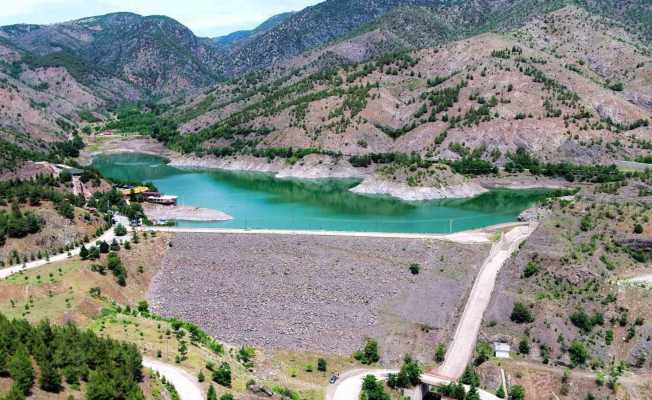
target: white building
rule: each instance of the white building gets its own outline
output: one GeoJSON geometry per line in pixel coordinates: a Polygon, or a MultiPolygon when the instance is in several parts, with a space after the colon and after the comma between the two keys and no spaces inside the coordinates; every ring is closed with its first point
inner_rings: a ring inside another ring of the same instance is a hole
{"type": "Polygon", "coordinates": [[[510,345],[506,343],[496,342],[494,344],[495,355],[497,358],[506,359],[510,358],[510,345]]]}

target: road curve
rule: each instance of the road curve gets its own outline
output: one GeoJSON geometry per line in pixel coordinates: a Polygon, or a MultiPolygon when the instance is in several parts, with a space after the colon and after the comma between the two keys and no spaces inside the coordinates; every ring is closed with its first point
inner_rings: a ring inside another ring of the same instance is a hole
{"type": "MultiPolygon", "coordinates": [[[[81,247],[77,247],[69,252],[68,256],[68,252],[51,256],[49,261],[42,259],[11,267],[2,269],[0,269],[0,280],[8,277],[22,271],[33,269],[56,262],[62,261],[73,257],[79,255],[81,247]]],[[[114,226],[99,237],[91,241],[91,243],[96,243],[102,241],[109,243],[118,237],[115,234],[115,226],[114,226]]],[[[124,217],[116,216],[115,218],[117,222],[123,224],[126,228],[128,225],[128,220],[124,217]]]]}
{"type": "MultiPolygon", "coordinates": [[[[434,373],[422,374],[421,382],[431,385],[445,384],[459,379],[472,357],[477,337],[485,311],[490,301],[495,285],[497,274],[503,265],[520,245],[536,228],[536,224],[516,226],[504,235],[498,242],[493,245],[489,255],[481,267],[456,330],[452,345],[448,349],[445,360],[441,367],[434,373]]],[[[385,369],[357,369],[342,373],[338,381],[326,389],[326,400],[358,400],[362,385],[365,376],[371,374],[380,379],[386,379],[389,374],[398,371],[385,369]]],[[[500,400],[496,395],[483,390],[479,390],[480,398],[484,400],[500,400]]]]}
{"type": "Polygon", "coordinates": [[[488,257],[484,262],[475,281],[453,339],[453,343],[448,349],[444,362],[437,370],[437,374],[455,380],[461,376],[472,357],[485,310],[490,302],[498,272],[503,265],[518,248],[521,243],[533,232],[537,225],[533,225],[516,227],[505,234],[492,248],[488,257]]]}
{"type": "Polygon", "coordinates": [[[143,359],[143,366],[157,372],[173,385],[180,396],[181,400],[203,400],[204,398],[203,391],[196,378],[181,368],[164,363],[157,360],[145,357],[143,359]]]}
{"type": "MultiPolygon", "coordinates": [[[[368,375],[373,375],[377,378],[385,381],[390,373],[398,373],[398,370],[382,369],[355,369],[343,373],[335,384],[330,385],[327,389],[325,400],[358,400],[364,378],[368,375]]],[[[420,377],[422,382],[431,385],[438,385],[451,383],[450,381],[438,376],[430,374],[424,374],[420,377]]],[[[478,389],[481,400],[500,400],[498,397],[491,393],[478,389]]],[[[470,388],[466,387],[467,391],[470,388]]]]}

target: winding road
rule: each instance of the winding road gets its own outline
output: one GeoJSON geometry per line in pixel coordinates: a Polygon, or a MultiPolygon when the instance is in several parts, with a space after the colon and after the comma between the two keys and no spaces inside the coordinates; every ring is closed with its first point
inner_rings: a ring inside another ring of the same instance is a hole
{"type": "MultiPolygon", "coordinates": [[[[79,255],[81,247],[78,247],[68,252],[51,256],[48,260],[42,259],[2,269],[0,269],[0,279],[4,279],[19,272],[37,268],[53,263],[65,260],[79,255]]],[[[114,238],[118,238],[115,234],[115,226],[99,237],[91,241],[91,243],[95,243],[105,241],[108,243],[112,242],[114,238]]],[[[122,224],[126,227],[130,226],[126,217],[119,216],[115,216],[116,223],[122,224]]]]}
{"type": "MultiPolygon", "coordinates": [[[[338,382],[328,387],[326,395],[326,400],[358,400],[364,378],[368,375],[372,375],[381,380],[387,380],[389,373],[398,373],[398,370],[380,369],[356,369],[341,374],[338,382]]],[[[421,377],[422,382],[431,385],[450,384],[450,380],[431,374],[423,374],[421,377]]],[[[478,390],[481,400],[502,400],[493,394],[480,389],[478,390]]],[[[470,388],[466,387],[467,391],[470,388]]]]}
{"type": "Polygon", "coordinates": [[[143,366],[157,372],[173,385],[182,400],[203,400],[204,398],[203,391],[196,378],[186,371],[178,367],[168,364],[144,356],[143,361],[143,366]]]}
{"type": "MultiPolygon", "coordinates": [[[[421,376],[422,382],[431,385],[446,384],[459,378],[472,358],[478,334],[484,314],[492,295],[499,270],[525,239],[536,229],[536,224],[525,226],[516,226],[508,232],[497,242],[493,245],[489,255],[483,264],[475,281],[453,339],[453,343],[447,352],[444,362],[437,371],[432,371],[421,376]]],[[[388,373],[396,373],[396,370],[378,369],[358,369],[342,373],[337,383],[327,388],[326,400],[358,400],[364,377],[370,374],[380,379],[387,379],[388,373]]],[[[498,400],[499,398],[487,391],[479,390],[481,400],[498,400]]]]}

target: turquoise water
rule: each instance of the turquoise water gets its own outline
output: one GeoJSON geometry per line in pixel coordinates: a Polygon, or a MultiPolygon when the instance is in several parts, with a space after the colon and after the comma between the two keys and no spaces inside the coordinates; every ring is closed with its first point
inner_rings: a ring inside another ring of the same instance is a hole
{"type": "Polygon", "coordinates": [[[472,199],[448,200],[424,202],[406,202],[386,197],[364,196],[352,193],[348,190],[358,183],[354,180],[322,180],[314,181],[277,179],[268,174],[258,173],[193,170],[181,170],[167,165],[165,160],[154,156],[138,154],[120,154],[96,157],[93,164],[104,176],[124,180],[151,181],[165,194],[178,195],[180,204],[220,210],[234,217],[233,221],[211,223],[179,221],[178,226],[236,228],[291,229],[423,233],[444,233],[461,231],[501,223],[515,221],[519,213],[537,201],[551,195],[549,190],[495,190],[472,199]]]}

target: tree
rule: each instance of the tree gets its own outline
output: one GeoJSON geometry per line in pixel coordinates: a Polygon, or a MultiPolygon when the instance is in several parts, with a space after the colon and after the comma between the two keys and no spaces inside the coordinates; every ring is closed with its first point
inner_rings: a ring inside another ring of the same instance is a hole
{"type": "Polygon", "coordinates": [[[114,238],[110,246],[110,250],[116,252],[120,250],[120,245],[116,239],[114,238]]]}
{"type": "Polygon", "coordinates": [[[585,364],[589,356],[589,352],[581,341],[574,340],[568,350],[569,355],[571,360],[574,365],[581,365],[585,364]]]}
{"type": "Polygon", "coordinates": [[[147,301],[146,300],[142,300],[138,302],[137,306],[137,310],[141,313],[148,313],[149,311],[149,306],[147,301]]]}
{"type": "Polygon", "coordinates": [[[31,360],[25,348],[22,345],[9,360],[7,365],[7,369],[16,386],[24,395],[28,395],[34,383],[34,371],[31,360]]]}
{"type": "Polygon", "coordinates": [[[475,366],[479,366],[490,359],[494,355],[494,351],[492,347],[488,342],[484,341],[479,341],[476,347],[476,351],[477,355],[474,361],[475,366]]]}
{"type": "Polygon", "coordinates": [[[121,237],[127,235],[127,230],[125,226],[121,224],[117,224],[114,230],[116,236],[121,237]]]}
{"type": "Polygon", "coordinates": [[[468,392],[467,392],[465,400],[480,400],[480,396],[476,386],[471,386],[468,392]]]}
{"type": "Polygon", "coordinates": [[[478,374],[475,370],[470,364],[469,366],[467,366],[460,380],[461,383],[472,386],[476,386],[476,387],[480,385],[480,378],[478,374]]]}
{"type": "Polygon", "coordinates": [[[527,338],[524,338],[520,341],[519,346],[519,352],[522,354],[526,355],[530,353],[530,346],[528,341],[527,338]]]}
{"type": "Polygon", "coordinates": [[[10,392],[5,396],[1,399],[6,400],[25,400],[25,395],[18,386],[18,385],[14,384],[11,388],[10,392]]]}
{"type": "Polygon", "coordinates": [[[58,370],[50,360],[44,360],[39,363],[40,370],[41,372],[39,380],[39,385],[42,390],[53,393],[58,393],[61,389],[62,378],[58,370]]]}
{"type": "Polygon", "coordinates": [[[87,386],[86,396],[86,400],[112,400],[118,398],[119,394],[115,385],[114,384],[105,373],[95,372],[90,374],[87,386]]]}
{"type": "Polygon", "coordinates": [[[235,400],[234,397],[231,393],[226,393],[220,397],[220,400],[235,400]]]}
{"type": "MultiPolygon", "coordinates": [[[[1,347],[0,348],[0,376],[4,375],[7,371],[6,371],[8,359],[8,355],[5,349],[1,347]]],[[[12,301],[12,306],[13,304],[13,299],[12,301]]]]}
{"type": "Polygon", "coordinates": [[[105,241],[101,241],[99,245],[99,250],[101,254],[106,254],[109,252],[110,248],[109,244],[105,241]]]}
{"type": "Polygon", "coordinates": [[[497,390],[496,393],[496,397],[503,399],[505,398],[505,393],[502,383],[497,390]]]}
{"type": "Polygon", "coordinates": [[[116,253],[110,252],[107,258],[107,269],[111,270],[116,279],[117,283],[121,286],[126,286],[127,271],[122,264],[120,257],[116,253]]]}
{"type": "Polygon", "coordinates": [[[223,362],[213,373],[212,379],[216,383],[222,386],[229,387],[231,386],[231,367],[227,362],[223,362]]]}
{"type": "Polygon", "coordinates": [[[389,400],[390,398],[388,394],[384,390],[384,386],[382,382],[377,380],[376,376],[368,375],[364,378],[363,382],[359,400],[389,400]]]}
{"type": "Polygon", "coordinates": [[[515,303],[510,318],[514,322],[519,323],[530,323],[534,321],[534,318],[531,313],[528,307],[521,303],[515,303]]]}
{"type": "Polygon", "coordinates": [[[216,392],[213,386],[214,385],[210,385],[207,394],[207,400],[217,400],[217,397],[216,392]]]}
{"type": "Polygon", "coordinates": [[[444,345],[440,343],[437,347],[436,349],[435,356],[435,361],[439,363],[443,362],[445,360],[446,350],[445,346],[444,345]]]}
{"type": "Polygon", "coordinates": [[[197,377],[198,381],[199,382],[201,383],[205,381],[205,377],[203,373],[204,372],[200,370],[200,372],[199,372],[197,377]]]}
{"type": "Polygon", "coordinates": [[[418,362],[413,360],[410,355],[405,355],[404,362],[398,374],[390,374],[388,380],[388,385],[393,388],[406,388],[415,386],[419,384],[422,371],[422,369],[418,362]]]}
{"type": "Polygon", "coordinates": [[[525,398],[525,390],[522,386],[518,385],[515,385],[510,388],[509,399],[510,400],[524,400],[525,398]]]}
{"type": "Polygon", "coordinates": [[[364,364],[372,364],[379,361],[380,359],[377,340],[371,339],[367,339],[364,348],[354,353],[354,358],[364,364]]]}
{"type": "Polygon", "coordinates": [[[642,225],[640,224],[636,224],[634,228],[634,233],[637,234],[642,234],[644,231],[644,229],[642,225]]]}
{"type": "Polygon", "coordinates": [[[411,273],[414,275],[418,275],[420,271],[420,265],[416,263],[412,263],[409,268],[411,273]]]}
{"type": "Polygon", "coordinates": [[[322,371],[323,372],[327,371],[327,361],[323,358],[319,358],[317,361],[317,367],[318,371],[322,371]]]}
{"type": "Polygon", "coordinates": [[[80,250],[80,258],[83,260],[87,260],[89,256],[89,251],[83,244],[80,250]]]}

